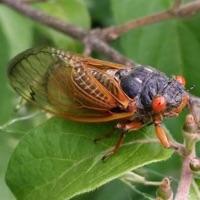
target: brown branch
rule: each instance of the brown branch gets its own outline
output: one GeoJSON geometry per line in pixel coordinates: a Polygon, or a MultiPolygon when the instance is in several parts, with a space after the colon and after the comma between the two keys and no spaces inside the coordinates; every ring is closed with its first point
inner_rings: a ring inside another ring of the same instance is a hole
{"type": "Polygon", "coordinates": [[[196,158],[196,153],[195,151],[197,142],[200,141],[200,98],[190,95],[189,108],[191,114],[187,114],[184,127],[184,136],[185,142],[184,146],[174,143],[174,149],[181,155],[183,160],[182,163],[182,167],[180,179],[178,186],[176,195],[175,200],[187,200],[189,196],[189,193],[190,189],[193,179],[193,171],[200,171],[200,162],[199,158],[196,158]]]}
{"type": "Polygon", "coordinates": [[[89,35],[85,38],[84,42],[85,41],[86,46],[90,48],[91,50],[95,50],[104,54],[108,56],[114,61],[120,63],[122,63],[128,66],[129,65],[133,66],[135,63],[131,60],[127,58],[121,54],[116,50],[110,46],[105,42],[101,39],[95,36],[93,37],[89,35]]]}
{"type": "Polygon", "coordinates": [[[22,1],[16,0],[0,0],[0,2],[1,2],[13,9],[26,16],[40,23],[50,27],[67,35],[75,39],[76,39],[85,44],[92,50],[95,50],[104,54],[114,61],[117,62],[127,64],[133,64],[133,61],[130,60],[121,54],[116,50],[106,43],[103,38],[98,35],[93,35],[93,30],[91,31],[86,30],[82,28],[69,23],[63,21],[55,17],[49,15],[41,11],[34,8],[27,4],[22,1]]]}
{"type": "Polygon", "coordinates": [[[171,9],[167,10],[157,13],[147,16],[132,20],[123,24],[106,28],[103,31],[104,37],[108,40],[113,40],[117,38],[123,34],[131,30],[144,26],[156,23],[174,18],[179,17],[184,17],[192,15],[200,11],[200,0],[197,0],[183,5],[179,5],[179,7],[175,2],[175,4],[171,9]]]}
{"type": "Polygon", "coordinates": [[[87,31],[86,31],[80,27],[74,25],[69,23],[67,23],[57,18],[51,16],[39,10],[35,9],[29,5],[21,1],[17,0],[0,0],[0,2],[1,2],[15,10],[24,15],[36,21],[41,23],[70,36],[75,39],[81,40],[87,35],[87,31]]]}
{"type": "Polygon", "coordinates": [[[28,4],[35,3],[47,2],[49,0],[22,0],[23,2],[28,4]]]}
{"type": "MultiPolygon", "coordinates": [[[[199,127],[197,123],[196,124],[195,116],[192,114],[188,114],[186,118],[186,121],[184,126],[185,150],[186,148],[185,155],[184,157],[183,155],[183,161],[181,174],[179,183],[175,200],[187,200],[189,195],[190,187],[192,183],[193,178],[193,174],[192,169],[196,167],[195,165],[196,165],[194,161],[196,160],[196,152],[195,154],[196,143],[200,140],[199,127]]],[[[199,102],[193,101],[189,103],[194,105],[191,106],[195,106],[196,103],[200,103],[199,102]]],[[[195,101],[197,99],[196,97],[195,101]]],[[[198,115],[200,114],[199,112],[198,115]]]]}
{"type": "Polygon", "coordinates": [[[91,52],[93,49],[106,55],[114,61],[116,62],[123,63],[131,65],[135,63],[122,55],[105,42],[106,40],[115,39],[124,33],[132,29],[151,24],[159,22],[165,20],[177,17],[178,16],[187,16],[195,13],[200,10],[200,0],[196,1],[180,6],[175,6],[170,10],[165,11],[138,19],[134,20],[118,26],[114,26],[107,28],[98,31],[94,30],[89,31],[82,28],[69,23],[67,23],[55,17],[50,16],[43,12],[39,10],[37,10],[26,4],[22,1],[12,0],[0,0],[1,2],[24,15],[25,15],[34,20],[50,27],[76,39],[85,44],[87,48],[87,52],[91,52]]]}
{"type": "Polygon", "coordinates": [[[193,179],[193,175],[190,167],[190,163],[192,158],[190,157],[193,155],[189,155],[187,156],[183,159],[183,161],[181,175],[181,176],[178,187],[176,196],[175,200],[187,200],[189,196],[189,192],[191,184],[193,179]]]}

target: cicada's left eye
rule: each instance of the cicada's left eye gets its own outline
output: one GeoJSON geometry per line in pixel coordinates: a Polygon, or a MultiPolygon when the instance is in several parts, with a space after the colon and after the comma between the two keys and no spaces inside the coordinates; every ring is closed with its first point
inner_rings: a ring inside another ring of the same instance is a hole
{"type": "Polygon", "coordinates": [[[156,113],[161,113],[165,111],[166,109],[166,100],[164,96],[158,96],[154,97],[154,98],[152,102],[152,108],[155,114],[156,113]]]}

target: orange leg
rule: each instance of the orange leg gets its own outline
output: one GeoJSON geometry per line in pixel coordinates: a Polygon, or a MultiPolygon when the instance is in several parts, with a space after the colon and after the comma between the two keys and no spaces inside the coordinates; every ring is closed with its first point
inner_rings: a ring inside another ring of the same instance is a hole
{"type": "Polygon", "coordinates": [[[156,116],[154,119],[154,122],[156,135],[160,142],[165,148],[169,148],[170,147],[170,143],[168,139],[164,129],[163,130],[162,124],[161,126],[162,121],[160,116],[156,116]]]}
{"type": "Polygon", "coordinates": [[[134,131],[139,129],[143,127],[144,125],[142,122],[138,121],[132,121],[132,122],[124,124],[119,124],[121,123],[117,124],[117,128],[121,129],[125,131],[134,131]]]}
{"type": "Polygon", "coordinates": [[[136,130],[140,129],[143,125],[140,121],[134,121],[126,124],[122,124],[122,123],[117,124],[117,128],[121,129],[122,131],[118,140],[116,144],[113,149],[112,149],[104,155],[102,159],[104,160],[108,158],[117,152],[123,143],[124,139],[124,138],[126,134],[129,130],[136,130]]]}
{"type": "MultiPolygon", "coordinates": [[[[161,126],[162,121],[161,117],[159,115],[154,118],[154,122],[156,135],[160,142],[164,147],[168,148],[170,147],[170,143],[166,135],[165,131],[162,126],[162,124],[161,126]]],[[[143,126],[142,122],[138,121],[134,121],[128,124],[124,124],[123,126],[123,130],[137,130],[143,127],[144,125],[143,126]]]]}
{"type": "Polygon", "coordinates": [[[126,132],[122,131],[124,132],[121,132],[120,136],[116,144],[113,149],[112,149],[105,154],[102,159],[103,160],[105,160],[114,154],[118,151],[120,147],[123,143],[126,132]]]}

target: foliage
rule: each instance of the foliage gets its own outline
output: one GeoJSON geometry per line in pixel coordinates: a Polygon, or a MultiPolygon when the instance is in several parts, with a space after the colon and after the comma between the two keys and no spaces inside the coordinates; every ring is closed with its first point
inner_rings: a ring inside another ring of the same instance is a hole
{"type": "MultiPolygon", "coordinates": [[[[104,140],[95,145],[93,139],[109,131],[113,125],[112,123],[98,124],[82,124],[55,118],[48,120],[41,120],[37,117],[26,123],[20,122],[0,131],[0,188],[1,198],[5,200],[22,199],[57,199],[61,200],[73,197],[80,200],[85,199],[151,199],[150,195],[155,197],[155,187],[149,187],[141,185],[131,188],[118,178],[126,172],[132,170],[136,170],[141,174],[152,180],[160,180],[165,176],[173,176],[176,189],[181,160],[173,155],[172,151],[164,149],[155,142],[153,127],[145,128],[138,132],[127,136],[125,144],[117,155],[112,157],[105,162],[101,162],[101,157],[115,142],[118,136],[117,132],[109,139],[104,140]],[[6,180],[15,197],[10,192],[4,180],[7,168],[6,180]],[[93,191],[77,197],[74,196],[88,191],[93,191]]],[[[169,75],[180,74],[186,76],[188,87],[196,85],[192,93],[200,96],[198,85],[199,77],[198,69],[200,64],[198,54],[200,50],[200,41],[199,14],[185,19],[177,19],[136,29],[124,35],[113,44],[121,52],[140,63],[154,66],[169,75]]],[[[59,47],[72,51],[81,52],[82,48],[79,42],[66,37],[62,34],[38,24],[0,4],[0,78],[1,82],[0,87],[1,110],[0,125],[11,119],[29,113],[26,109],[21,113],[13,113],[17,98],[10,88],[6,76],[6,67],[9,59],[21,51],[33,46],[48,45],[59,47]]],[[[42,3],[35,3],[33,6],[55,16],[85,28],[89,28],[93,25],[111,25],[118,24],[169,8],[171,4],[171,0],[126,0],[122,1],[114,0],[95,1],[91,0],[65,0],[54,1],[50,0],[42,3]]],[[[181,131],[184,118],[184,114],[177,119],[166,120],[168,129],[177,140],[182,141],[181,131]]],[[[191,191],[193,200],[198,192],[197,187],[191,191]]]]}

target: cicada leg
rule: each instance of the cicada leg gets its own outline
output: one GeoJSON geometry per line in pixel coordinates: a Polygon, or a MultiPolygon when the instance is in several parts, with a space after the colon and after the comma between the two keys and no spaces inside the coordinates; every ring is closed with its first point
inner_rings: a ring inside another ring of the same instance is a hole
{"type": "MultiPolygon", "coordinates": [[[[170,147],[170,143],[165,132],[164,128],[162,126],[162,117],[158,115],[157,114],[154,118],[154,123],[156,135],[160,142],[165,148],[169,148],[170,147]]],[[[131,131],[132,130],[137,130],[143,127],[143,123],[139,121],[134,121],[132,122],[124,125],[124,129],[131,131]]]]}
{"type": "Polygon", "coordinates": [[[105,154],[102,158],[102,160],[105,160],[117,152],[122,144],[123,143],[126,132],[124,131],[123,130],[120,134],[120,136],[116,144],[113,149],[112,149],[105,154]]]}
{"type": "Polygon", "coordinates": [[[141,128],[142,126],[143,128],[143,126],[142,122],[138,121],[134,121],[129,123],[123,123],[125,124],[121,123],[117,124],[117,128],[121,129],[120,137],[119,138],[113,149],[112,149],[105,154],[102,159],[105,160],[117,152],[123,143],[124,139],[125,136],[128,131],[133,130],[137,130],[141,128]]]}
{"type": "MultiPolygon", "coordinates": [[[[117,152],[123,143],[124,139],[125,136],[128,131],[135,131],[143,127],[145,125],[140,121],[136,121],[138,120],[127,123],[121,123],[117,124],[117,128],[121,129],[121,131],[122,131],[118,140],[116,144],[113,149],[112,149],[104,155],[102,159],[104,160],[108,158],[117,152]]],[[[168,139],[165,131],[163,127],[162,126],[162,116],[156,115],[153,122],[154,123],[156,135],[160,142],[165,148],[169,148],[171,146],[170,143],[169,139],[168,139]]]]}
{"type": "Polygon", "coordinates": [[[163,127],[162,126],[162,120],[160,116],[158,115],[159,116],[155,116],[154,119],[154,123],[156,135],[160,142],[165,148],[169,148],[170,147],[170,143],[169,139],[168,139],[165,131],[163,127]]]}
{"type": "Polygon", "coordinates": [[[143,127],[145,125],[140,121],[136,120],[128,123],[123,124],[121,123],[117,124],[117,128],[121,129],[125,131],[135,131],[143,127]]]}

